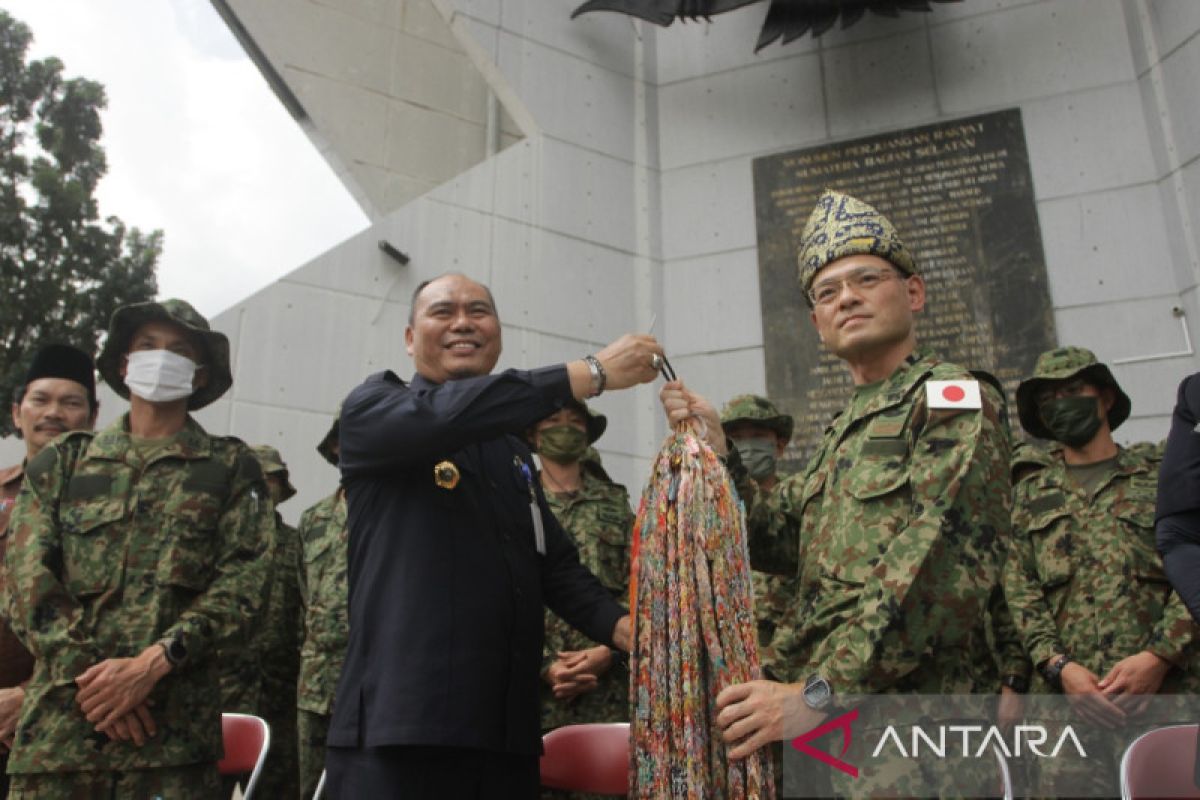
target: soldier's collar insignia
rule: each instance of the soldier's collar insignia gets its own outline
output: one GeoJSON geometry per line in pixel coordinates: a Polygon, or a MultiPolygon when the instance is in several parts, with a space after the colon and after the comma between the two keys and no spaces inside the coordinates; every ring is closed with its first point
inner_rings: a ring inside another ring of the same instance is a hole
{"type": "Polygon", "coordinates": [[[435,484],[442,489],[451,490],[455,488],[458,484],[461,476],[458,467],[451,461],[445,460],[436,464],[433,471],[435,484]]]}

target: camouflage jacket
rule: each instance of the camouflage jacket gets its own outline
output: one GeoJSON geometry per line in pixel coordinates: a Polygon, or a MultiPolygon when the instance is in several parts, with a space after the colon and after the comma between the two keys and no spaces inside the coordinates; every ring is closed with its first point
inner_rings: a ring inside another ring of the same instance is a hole
{"type": "MultiPolygon", "coordinates": [[[[551,511],[578,548],[581,563],[594,573],[623,605],[628,605],[630,566],[630,547],[634,517],[625,487],[602,480],[584,470],[581,491],[569,497],[546,492],[546,499],[551,511]]],[[[625,721],[629,719],[628,670],[622,657],[600,679],[597,689],[566,701],[556,700],[546,685],[542,684],[542,728],[546,730],[566,724],[589,722],[625,721]]],[[[545,614],[545,631],[543,672],[550,666],[559,651],[586,649],[597,645],[548,610],[545,614]]]]}
{"type": "Polygon", "coordinates": [[[298,533],[275,512],[275,535],[273,539],[271,579],[266,601],[260,615],[261,623],[249,646],[240,642],[227,652],[221,652],[221,683],[222,709],[264,716],[264,693],[284,690],[294,694],[299,665],[304,615],[302,595],[303,573],[302,553],[298,533]]]}
{"type": "Polygon", "coordinates": [[[261,639],[264,651],[264,676],[268,683],[295,685],[299,668],[300,654],[304,633],[305,603],[304,598],[305,568],[303,547],[298,529],[286,524],[277,511],[276,517],[276,557],[274,561],[274,575],[264,616],[264,627],[261,639]]]}
{"type": "MultiPolygon", "coordinates": [[[[795,599],[797,587],[795,566],[790,564],[786,575],[752,570],[755,616],[759,638],[759,656],[764,672],[770,676],[783,677],[788,671],[777,666],[773,642],[777,630],[791,628],[790,612],[795,599]]],[[[779,520],[773,524],[769,522],[760,525],[760,530],[771,531],[770,535],[798,537],[798,526],[790,516],[790,503],[796,492],[794,484],[796,476],[783,477],[769,492],[757,486],[747,491],[744,487],[746,477],[738,481],[739,492],[749,498],[749,506],[761,520],[779,520]]]]}
{"type": "Polygon", "coordinates": [[[174,441],[145,464],[129,440],[126,415],[100,433],[76,432],[58,438],[29,463],[25,483],[11,521],[12,543],[5,556],[9,581],[2,601],[15,631],[38,659],[26,695],[8,768],[11,773],[137,769],[215,761],[222,753],[217,649],[251,638],[270,574],[266,555],[274,535],[274,523],[260,467],[248,448],[236,439],[209,436],[191,417],[174,441]],[[149,697],[159,733],[140,748],[96,732],[77,708],[75,677],[106,658],[135,656],[150,645],[176,638],[187,648],[187,658],[160,681],[149,697]]]}
{"type": "Polygon", "coordinates": [[[775,649],[794,682],[819,673],[842,695],[892,692],[967,693],[997,690],[999,672],[988,642],[988,610],[999,595],[999,567],[1009,523],[1008,438],[997,414],[1001,400],[990,385],[979,383],[983,409],[928,409],[925,390],[926,380],[974,380],[967,371],[918,349],[869,395],[855,401],[830,424],[804,474],[788,481],[775,508],[752,507],[748,520],[751,550],[757,568],[786,575],[788,566],[799,563],[799,587],[791,626],[776,631],[775,649]]]}
{"type": "Polygon", "coordinates": [[[317,714],[330,715],[348,640],[347,579],[347,508],[344,494],[340,489],[305,511],[300,520],[299,537],[302,542],[305,573],[305,632],[301,651],[301,662],[297,708],[317,714]]]}
{"type": "MultiPolygon", "coordinates": [[[[1026,474],[1014,489],[1012,549],[1005,570],[1005,591],[1032,661],[1037,665],[1056,653],[1064,653],[1102,677],[1121,659],[1147,649],[1175,665],[1163,686],[1163,691],[1200,689],[1200,682],[1191,667],[1197,630],[1179,597],[1173,592],[1156,551],[1154,525],[1159,453],[1152,446],[1120,449],[1113,469],[1090,494],[1070,477],[1060,449],[1053,452],[1048,466],[1026,474]]],[[[1033,683],[1041,692],[1050,690],[1038,675],[1033,683]]]]}

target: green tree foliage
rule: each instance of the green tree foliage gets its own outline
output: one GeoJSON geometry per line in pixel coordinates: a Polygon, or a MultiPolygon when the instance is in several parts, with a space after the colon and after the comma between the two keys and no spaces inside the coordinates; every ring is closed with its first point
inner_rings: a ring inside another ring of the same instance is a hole
{"type": "MultiPolygon", "coordinates": [[[[69,343],[94,354],[114,309],[122,305],[154,298],[157,291],[155,268],[161,251],[162,231],[145,234],[113,216],[101,220],[94,192],[106,169],[106,158],[99,142],[102,132],[100,113],[107,103],[103,85],[81,78],[65,79],[59,59],[26,60],[32,34],[27,26],[0,10],[0,398],[9,402],[22,379],[34,352],[45,343],[69,343]]],[[[0,435],[11,432],[10,414],[0,414],[0,435]]]]}

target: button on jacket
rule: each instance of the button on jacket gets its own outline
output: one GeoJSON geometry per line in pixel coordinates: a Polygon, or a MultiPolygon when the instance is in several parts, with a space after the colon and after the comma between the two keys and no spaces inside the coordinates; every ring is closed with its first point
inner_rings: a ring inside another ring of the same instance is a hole
{"type": "Polygon", "coordinates": [[[547,508],[528,448],[515,434],[560,408],[572,396],[565,366],[529,371],[515,370],[434,385],[417,374],[408,386],[390,371],[373,375],[346,397],[340,423],[340,464],[347,497],[350,640],[335,703],[328,743],[335,747],[426,745],[476,748],[520,755],[540,752],[538,693],[545,605],[597,641],[610,645],[615,622],[625,614],[606,588],[580,564],[577,551],[547,508]],[[531,495],[545,533],[545,556],[537,553],[531,495]]]}

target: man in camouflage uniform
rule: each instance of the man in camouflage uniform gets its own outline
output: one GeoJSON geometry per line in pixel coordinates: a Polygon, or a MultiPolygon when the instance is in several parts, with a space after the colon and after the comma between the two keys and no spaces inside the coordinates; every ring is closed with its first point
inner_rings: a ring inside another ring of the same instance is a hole
{"type": "MultiPolygon", "coordinates": [[[[1001,681],[987,641],[987,608],[996,594],[1001,554],[997,542],[1009,525],[1008,439],[999,415],[1002,400],[989,383],[917,346],[913,316],[925,307],[925,285],[916,263],[889,221],[867,204],[833,191],[822,194],[805,227],[799,259],[799,282],[812,308],[811,319],[825,347],[845,362],[856,387],[848,406],[830,425],[788,504],[799,535],[765,537],[749,531],[755,562],[782,575],[799,560],[799,587],[789,642],[777,643],[780,658],[790,660],[792,684],[758,681],[728,687],[718,696],[719,723],[734,757],[742,757],[771,741],[793,738],[819,724],[846,696],[882,693],[997,693],[1001,681]]],[[[881,768],[866,766],[852,783],[834,775],[838,793],[906,792],[916,778],[915,759],[881,768]]],[[[663,390],[671,422],[703,408],[683,390],[678,398],[663,390]]]]}
{"type": "MultiPolygon", "coordinates": [[[[266,606],[262,615],[263,626],[256,640],[261,647],[261,692],[259,700],[259,714],[266,719],[272,730],[271,748],[257,789],[266,797],[296,797],[298,789],[297,709],[296,702],[304,617],[303,583],[304,559],[298,530],[286,524],[277,509],[275,513],[276,535],[272,578],[266,606]]],[[[264,473],[272,503],[275,508],[297,493],[289,479],[289,472],[277,449],[261,444],[252,449],[264,473]]]]}
{"type": "MultiPolygon", "coordinates": [[[[794,424],[792,416],[781,413],[768,398],[744,393],[733,398],[722,408],[720,420],[725,433],[737,448],[740,461],[757,487],[758,501],[768,507],[779,503],[781,495],[775,494],[782,484],[777,472],[777,462],[791,440],[794,424]]],[[[776,628],[785,619],[795,595],[796,585],[794,575],[778,575],[752,570],[755,595],[755,612],[759,635],[760,658],[765,674],[774,675],[772,642],[776,628]]]]}
{"type": "Polygon", "coordinates": [[[74,432],[53,442],[28,464],[25,484],[12,517],[4,605],[13,628],[36,658],[9,763],[12,796],[42,798],[215,796],[221,786],[215,765],[222,752],[217,649],[228,640],[246,640],[262,602],[274,525],[261,471],[248,447],[235,439],[208,435],[187,413],[213,402],[231,386],[228,342],[185,302],[170,300],[125,306],[115,313],[99,363],[100,374],[115,392],[130,399],[130,411],[100,433],[74,432]]]}
{"type": "MultiPolygon", "coordinates": [[[[1032,377],[1019,384],[1017,402],[1022,425],[1031,435],[1056,442],[1040,466],[1030,465],[1014,488],[1012,550],[1005,571],[1005,590],[1025,647],[1038,670],[1033,682],[1036,693],[1066,693],[1085,718],[1097,723],[1120,722],[1142,696],[1159,692],[1196,692],[1200,681],[1192,666],[1196,630],[1180,598],[1171,591],[1157,553],[1153,528],[1160,450],[1152,444],[1125,448],[1115,444],[1111,433],[1130,415],[1131,403],[1106,366],[1085,348],[1064,347],[1041,354],[1032,377]]],[[[1071,789],[1091,786],[1101,793],[1113,789],[1112,777],[1094,767],[1065,764],[1055,774],[1060,779],[1069,769],[1071,789]]],[[[1107,746],[1109,763],[1117,764],[1121,752],[1097,741],[1091,748],[1107,746]]]]}
{"type": "MultiPolygon", "coordinates": [[[[8,522],[24,479],[25,466],[54,438],[67,431],[93,429],[98,408],[95,389],[95,366],[89,355],[71,346],[52,344],[42,348],[35,354],[24,381],[15,394],[12,409],[12,420],[18,436],[26,445],[25,457],[21,463],[0,471],[0,564],[2,564],[7,543],[8,522]]],[[[0,618],[0,774],[0,798],[7,796],[8,778],[6,772],[8,756],[24,696],[24,684],[32,675],[34,658],[13,633],[6,621],[0,618]]],[[[3,586],[3,570],[0,568],[0,592],[3,586]]]]}
{"type": "MultiPolygon", "coordinates": [[[[581,561],[622,604],[628,603],[631,537],[633,518],[626,489],[612,481],[597,460],[586,458],[591,446],[603,433],[608,422],[604,416],[590,411],[582,401],[571,400],[559,411],[538,422],[530,433],[531,445],[541,460],[540,480],[551,511],[578,548],[581,561]]],[[[543,673],[544,683],[541,691],[543,731],[574,723],[628,721],[630,712],[628,662],[605,646],[596,644],[546,609],[543,673]]]]}
{"type": "MultiPolygon", "coordinates": [[[[347,602],[347,552],[346,503],[344,489],[339,486],[336,491],[305,511],[300,519],[299,532],[303,547],[305,574],[305,633],[301,651],[301,665],[297,698],[301,798],[312,797],[324,769],[325,747],[336,687],[340,675],[348,637],[347,602]]],[[[338,421],[337,417],[317,449],[332,466],[338,466],[338,421]]]]}

